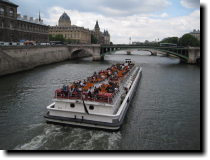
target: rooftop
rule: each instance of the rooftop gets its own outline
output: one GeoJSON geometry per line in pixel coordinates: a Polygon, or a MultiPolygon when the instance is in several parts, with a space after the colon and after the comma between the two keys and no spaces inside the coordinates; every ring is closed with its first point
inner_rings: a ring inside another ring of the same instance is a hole
{"type": "Polygon", "coordinates": [[[61,21],[70,21],[70,18],[65,12],[60,16],[59,21],[63,20],[61,21]]]}
{"type": "Polygon", "coordinates": [[[0,0],[0,2],[6,3],[10,5],[12,5],[18,7],[18,5],[14,4],[16,3],[11,2],[8,0],[0,0]]]}
{"type": "Polygon", "coordinates": [[[200,34],[200,30],[198,30],[194,29],[192,33],[191,31],[190,34],[200,34]]]}

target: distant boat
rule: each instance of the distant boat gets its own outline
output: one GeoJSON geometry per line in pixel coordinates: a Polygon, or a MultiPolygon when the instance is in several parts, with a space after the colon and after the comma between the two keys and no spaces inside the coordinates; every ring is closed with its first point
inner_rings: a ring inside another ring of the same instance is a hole
{"type": "Polygon", "coordinates": [[[131,51],[127,51],[127,55],[131,55],[131,51]]]}

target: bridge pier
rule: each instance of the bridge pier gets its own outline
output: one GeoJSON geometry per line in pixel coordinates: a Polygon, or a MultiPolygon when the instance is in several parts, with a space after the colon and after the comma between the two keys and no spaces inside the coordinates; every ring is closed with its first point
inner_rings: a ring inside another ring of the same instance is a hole
{"type": "Polygon", "coordinates": [[[92,53],[93,61],[100,61],[104,60],[104,56],[102,55],[101,54],[101,50],[100,46],[96,46],[92,48],[92,53]]]}
{"type": "Polygon", "coordinates": [[[188,57],[189,55],[188,62],[190,64],[196,64],[198,59],[200,59],[200,48],[198,47],[189,47],[188,50],[188,57]]]}
{"type": "Polygon", "coordinates": [[[153,56],[157,56],[157,51],[152,51],[151,54],[153,56]]]}
{"type": "Polygon", "coordinates": [[[103,61],[104,60],[104,56],[94,56],[93,59],[93,61],[103,61]]]}

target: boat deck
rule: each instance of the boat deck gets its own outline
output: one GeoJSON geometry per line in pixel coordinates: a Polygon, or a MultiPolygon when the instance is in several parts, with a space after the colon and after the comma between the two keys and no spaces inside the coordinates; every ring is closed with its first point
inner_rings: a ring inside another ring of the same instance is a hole
{"type": "MultiPolygon", "coordinates": [[[[62,93],[61,88],[60,90],[56,90],[55,97],[55,98],[57,101],[62,100],[79,100],[87,102],[93,102],[107,104],[112,105],[116,105],[119,103],[120,103],[122,95],[126,93],[125,87],[129,82],[129,78],[130,76],[134,71],[137,68],[134,64],[131,69],[123,76],[120,78],[118,83],[119,85],[117,89],[112,93],[107,93],[101,92],[96,95],[90,97],[87,92],[82,91],[79,95],[78,93],[76,94],[72,93],[72,94],[64,94],[59,94],[57,93],[62,93]]],[[[87,91],[92,92],[94,92],[94,88],[98,88],[103,85],[108,85],[111,79],[107,78],[106,79],[100,82],[94,83],[94,85],[87,91]]]]}

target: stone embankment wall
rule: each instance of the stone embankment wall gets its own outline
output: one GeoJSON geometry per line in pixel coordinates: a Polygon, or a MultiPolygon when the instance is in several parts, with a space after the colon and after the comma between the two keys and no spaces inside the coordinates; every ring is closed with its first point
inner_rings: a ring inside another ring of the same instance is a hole
{"type": "Polygon", "coordinates": [[[60,47],[55,46],[57,47],[6,47],[0,48],[0,76],[17,72],[31,69],[38,66],[48,64],[59,62],[67,60],[71,58],[71,55],[69,51],[69,48],[64,46],[58,46],[60,47]]]}

